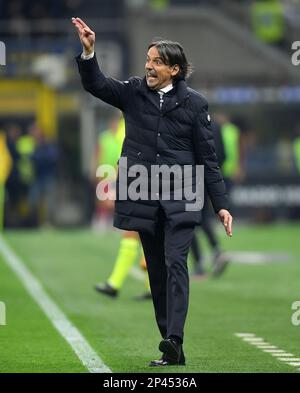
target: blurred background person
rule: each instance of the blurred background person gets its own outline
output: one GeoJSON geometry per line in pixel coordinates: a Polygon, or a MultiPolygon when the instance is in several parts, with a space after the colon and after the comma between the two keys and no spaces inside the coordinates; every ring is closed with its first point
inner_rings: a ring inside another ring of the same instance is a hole
{"type": "Polygon", "coordinates": [[[224,146],[225,158],[222,163],[221,167],[224,178],[229,195],[235,181],[239,178],[241,172],[240,161],[240,132],[238,127],[232,122],[227,114],[221,113],[216,113],[216,119],[220,125],[222,141],[224,146]]]}
{"type": "Polygon", "coordinates": [[[54,196],[55,182],[57,170],[57,165],[59,157],[59,152],[57,144],[47,138],[40,127],[34,122],[29,126],[28,135],[33,138],[34,148],[31,157],[33,168],[34,178],[29,191],[28,199],[31,219],[38,225],[51,225],[51,216],[55,208],[54,196]]]}
{"type": "Polygon", "coordinates": [[[19,179],[19,185],[20,189],[18,191],[20,198],[18,205],[18,210],[20,223],[19,226],[36,226],[37,224],[35,220],[32,220],[31,209],[29,201],[29,195],[35,179],[35,169],[33,159],[33,155],[35,151],[36,147],[36,142],[34,136],[29,133],[28,130],[23,130],[21,134],[16,141],[16,149],[18,157],[16,163],[19,179]]]}
{"type": "MultiPolygon", "coordinates": [[[[202,211],[202,219],[200,227],[201,231],[200,240],[203,233],[206,236],[210,247],[212,251],[212,274],[215,278],[223,273],[229,261],[228,256],[221,250],[221,246],[215,229],[213,220],[214,216],[211,204],[206,189],[204,192],[204,205],[202,211]]],[[[201,279],[207,277],[204,264],[204,255],[201,244],[197,239],[196,233],[192,240],[191,247],[192,257],[193,255],[194,267],[193,278],[201,279]]],[[[212,127],[215,144],[216,153],[218,160],[219,167],[221,168],[226,158],[225,148],[220,125],[216,122],[212,120],[212,127]]]]}
{"type": "Polygon", "coordinates": [[[0,233],[2,233],[4,224],[5,204],[5,185],[10,173],[12,166],[12,160],[11,156],[7,147],[6,136],[4,132],[0,129],[0,233]]]}
{"type": "Polygon", "coordinates": [[[22,184],[20,178],[18,167],[18,163],[20,155],[17,149],[17,141],[20,136],[22,132],[20,125],[16,123],[12,123],[5,126],[6,133],[6,137],[7,147],[12,160],[12,165],[11,170],[6,183],[6,194],[7,198],[5,220],[6,225],[14,227],[18,225],[19,205],[22,193],[22,184]]]}
{"type": "Polygon", "coordinates": [[[295,136],[293,142],[293,150],[295,165],[298,175],[300,175],[300,122],[295,128],[295,136]]]}
{"type": "MultiPolygon", "coordinates": [[[[298,123],[295,128],[294,133],[294,137],[292,143],[293,158],[297,184],[300,184],[300,123],[298,123]]],[[[291,210],[290,215],[291,219],[295,220],[299,220],[300,218],[300,206],[296,206],[292,209],[291,210]]]]}
{"type": "Polygon", "coordinates": [[[118,253],[114,263],[113,268],[107,280],[103,283],[99,283],[95,285],[95,290],[100,293],[113,298],[118,297],[125,281],[129,274],[130,270],[134,265],[138,257],[140,258],[139,266],[145,272],[145,292],[134,297],[135,300],[147,300],[152,299],[149,280],[147,271],[147,267],[144,255],[141,246],[139,238],[135,232],[126,231],[122,231],[122,236],[118,251],[118,253]]]}
{"type": "MultiPolygon", "coordinates": [[[[117,168],[117,163],[120,156],[123,142],[125,135],[125,125],[124,120],[120,111],[117,111],[110,121],[106,130],[99,132],[98,141],[93,157],[91,167],[91,181],[94,187],[98,181],[104,180],[96,177],[97,168],[102,165],[109,165],[114,168],[117,168]]],[[[112,194],[107,196],[107,198],[103,200],[96,198],[96,204],[92,220],[92,226],[96,229],[111,229],[113,217],[115,188],[114,179],[106,177],[107,185],[105,190],[106,194],[111,189],[112,194]]]]}
{"type": "Polygon", "coordinates": [[[285,46],[286,27],[284,11],[284,7],[281,0],[254,0],[251,5],[252,28],[255,35],[258,39],[268,44],[277,46],[281,48],[285,46]]]}
{"type": "MultiPolygon", "coordinates": [[[[130,270],[135,263],[139,254],[142,253],[139,237],[136,232],[122,231],[122,236],[117,256],[113,266],[112,272],[105,283],[99,283],[95,285],[96,291],[111,297],[117,297],[130,270]]],[[[120,157],[125,133],[125,122],[120,111],[117,111],[110,121],[108,129],[100,133],[98,139],[98,143],[92,165],[92,179],[94,179],[97,168],[94,166],[109,165],[117,170],[117,164],[120,157]]],[[[106,199],[96,200],[96,207],[92,224],[94,228],[101,229],[111,230],[114,210],[115,191],[115,179],[111,179],[107,176],[104,180],[108,182],[104,190],[106,199]]],[[[137,300],[151,299],[149,282],[147,272],[145,279],[146,289],[146,293],[136,297],[137,300]]],[[[143,270],[146,271],[146,264],[144,256],[142,254],[140,265],[143,270]]]]}

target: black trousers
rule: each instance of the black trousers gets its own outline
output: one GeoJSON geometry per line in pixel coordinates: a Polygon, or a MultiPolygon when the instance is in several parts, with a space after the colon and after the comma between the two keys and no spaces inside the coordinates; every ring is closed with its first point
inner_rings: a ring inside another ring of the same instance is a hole
{"type": "Polygon", "coordinates": [[[154,308],[157,323],[161,334],[164,339],[173,336],[179,337],[183,342],[184,330],[184,326],[188,310],[189,292],[189,280],[187,264],[187,258],[194,231],[194,226],[181,228],[172,228],[164,213],[162,207],[159,211],[156,234],[154,236],[144,232],[139,232],[147,265],[154,308]]]}

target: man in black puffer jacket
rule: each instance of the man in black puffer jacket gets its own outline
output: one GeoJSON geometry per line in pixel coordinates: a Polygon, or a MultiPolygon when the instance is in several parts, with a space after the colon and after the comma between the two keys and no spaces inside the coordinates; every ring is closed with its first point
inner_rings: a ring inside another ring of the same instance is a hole
{"type": "Polygon", "coordinates": [[[200,94],[188,87],[185,80],[189,75],[191,68],[180,44],[170,41],[159,41],[149,44],[145,69],[147,75],[143,78],[135,77],[123,82],[105,76],[99,68],[94,50],[95,34],[80,18],[73,18],[73,23],[77,29],[83,48],[83,53],[76,58],[84,88],[93,95],[121,110],[125,119],[126,132],[120,160],[117,184],[117,197],[115,208],[114,226],[122,229],[139,232],[147,264],[156,319],[162,338],[158,348],[163,354],[161,359],[150,362],[150,366],[185,365],[185,359],[182,347],[185,322],[188,308],[189,286],[187,263],[187,257],[195,226],[201,222],[201,207],[194,203],[198,198],[191,199],[185,195],[181,198],[175,197],[176,191],[185,191],[180,174],[184,173],[194,188],[199,182],[196,169],[201,164],[204,168],[204,182],[215,211],[222,222],[228,235],[232,236],[232,218],[228,210],[228,202],[224,182],[218,165],[211,128],[207,102],[200,94]],[[180,168],[167,180],[152,169],[157,166],[167,168],[180,168]],[[167,182],[171,189],[167,201],[164,194],[164,186],[167,182]],[[155,194],[149,188],[159,178],[155,194]],[[137,184],[144,190],[140,194],[137,190],[137,184]],[[140,169],[132,175],[133,170],[137,165],[140,169]],[[134,188],[137,194],[131,193],[134,188]]]}

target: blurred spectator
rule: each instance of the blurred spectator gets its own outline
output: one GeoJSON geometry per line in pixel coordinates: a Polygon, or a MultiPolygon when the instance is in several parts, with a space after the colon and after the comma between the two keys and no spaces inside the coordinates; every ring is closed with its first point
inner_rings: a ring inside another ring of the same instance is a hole
{"type": "MultiPolygon", "coordinates": [[[[202,218],[200,227],[205,234],[212,252],[212,276],[217,277],[223,273],[229,262],[228,258],[225,253],[221,250],[221,246],[212,221],[214,215],[210,200],[207,191],[204,189],[204,205],[202,211],[202,218]]],[[[201,243],[197,241],[196,233],[194,234],[191,245],[191,250],[194,261],[194,272],[193,277],[198,279],[207,277],[204,267],[204,254],[202,250],[201,243]]],[[[220,125],[215,122],[212,122],[212,127],[215,144],[216,153],[219,165],[221,168],[226,158],[224,142],[222,137],[220,125]]]]}
{"type": "MultiPolygon", "coordinates": [[[[297,175],[297,183],[300,184],[300,123],[296,125],[295,129],[294,138],[292,143],[293,155],[294,162],[297,175]]],[[[288,217],[292,220],[300,220],[300,208],[299,204],[294,206],[290,209],[288,217]]]]}
{"type": "Polygon", "coordinates": [[[23,185],[28,187],[32,184],[34,177],[34,167],[32,161],[32,156],[34,152],[35,148],[35,140],[32,135],[28,134],[20,135],[16,141],[16,148],[18,156],[17,167],[18,172],[20,180],[23,185]]]}
{"type": "MultiPolygon", "coordinates": [[[[110,275],[106,282],[97,284],[95,287],[96,291],[111,297],[117,297],[128,274],[130,269],[136,261],[140,248],[139,236],[136,232],[122,231],[122,237],[117,255],[110,275]]],[[[125,122],[120,111],[117,111],[111,120],[108,129],[100,133],[98,140],[98,145],[92,163],[91,179],[94,181],[97,167],[101,165],[109,165],[116,169],[119,157],[120,157],[125,133],[125,122]]],[[[101,192],[104,192],[107,199],[102,201],[97,200],[97,205],[92,224],[95,229],[111,229],[114,210],[115,188],[115,179],[110,179],[106,176],[105,180],[107,184],[101,192]]],[[[146,276],[146,292],[141,295],[136,297],[136,300],[146,300],[151,298],[148,276],[146,276]]],[[[140,265],[145,269],[146,265],[143,255],[140,265]]],[[[99,192],[97,187],[97,197],[99,192]]]]}
{"type": "Polygon", "coordinates": [[[251,11],[251,16],[252,28],[255,35],[258,39],[268,44],[276,45],[281,47],[284,46],[286,29],[285,23],[284,10],[283,6],[279,0],[256,0],[252,2],[251,11]]]}
{"type": "Polygon", "coordinates": [[[293,149],[295,164],[298,175],[300,176],[300,125],[299,123],[296,127],[295,139],[293,141],[293,149]]]}
{"type": "Polygon", "coordinates": [[[29,195],[29,206],[32,219],[38,223],[50,224],[50,218],[52,212],[53,214],[54,204],[54,190],[56,171],[59,156],[58,152],[58,148],[55,142],[47,140],[47,139],[43,132],[37,124],[34,123],[29,126],[29,135],[34,139],[35,147],[31,156],[34,172],[34,180],[30,188],[29,195]]]}
{"type": "Polygon", "coordinates": [[[18,168],[18,164],[20,159],[20,154],[17,148],[17,142],[20,137],[22,132],[21,127],[17,124],[9,124],[6,128],[7,140],[7,144],[10,155],[12,159],[12,166],[10,174],[6,184],[7,201],[6,212],[6,221],[8,226],[17,226],[19,219],[18,207],[24,191],[20,177],[18,168]]]}
{"type": "Polygon", "coordinates": [[[10,178],[8,179],[7,188],[8,199],[7,214],[7,225],[15,227],[26,225],[29,212],[27,200],[30,186],[33,181],[34,173],[31,157],[35,147],[34,140],[26,134],[23,134],[21,127],[17,124],[10,124],[7,128],[7,133],[8,137],[7,141],[9,150],[13,160],[13,166],[10,178]]]}
{"type": "Polygon", "coordinates": [[[170,0],[150,0],[150,8],[153,10],[158,11],[162,11],[166,10],[169,6],[170,4],[170,0]]]}
{"type": "MultiPolygon", "coordinates": [[[[93,184],[97,180],[96,173],[98,166],[103,165],[109,165],[115,168],[117,167],[117,163],[120,156],[125,133],[125,127],[124,120],[121,116],[121,112],[117,111],[109,123],[109,128],[99,134],[98,142],[92,162],[91,169],[91,180],[93,184]]],[[[101,229],[110,228],[112,224],[112,219],[114,208],[114,198],[112,198],[101,201],[97,199],[96,204],[97,202],[92,224],[94,228],[101,229]]],[[[108,182],[107,189],[104,190],[106,194],[110,191],[115,193],[115,186],[111,179],[105,178],[108,182]]]]}
{"type": "Polygon", "coordinates": [[[247,154],[253,143],[254,129],[253,131],[252,125],[245,117],[241,116],[234,116],[232,119],[232,123],[238,128],[239,132],[239,170],[235,177],[237,181],[241,182],[246,178],[247,174],[247,154]]]}
{"type": "Polygon", "coordinates": [[[5,193],[5,184],[10,173],[12,164],[12,160],[8,150],[6,141],[6,137],[5,133],[1,130],[0,131],[0,232],[2,232],[4,221],[4,215],[5,193]]]}
{"type": "Polygon", "coordinates": [[[227,115],[221,113],[215,114],[216,121],[220,124],[221,128],[221,132],[223,140],[225,150],[225,154],[226,158],[222,166],[222,171],[227,188],[229,193],[234,182],[240,179],[241,175],[240,154],[240,131],[238,127],[233,123],[227,115]]]}

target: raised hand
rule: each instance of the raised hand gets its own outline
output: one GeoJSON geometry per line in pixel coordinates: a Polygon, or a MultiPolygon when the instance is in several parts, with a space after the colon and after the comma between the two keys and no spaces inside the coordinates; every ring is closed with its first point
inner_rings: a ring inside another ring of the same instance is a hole
{"type": "Polygon", "coordinates": [[[82,19],[73,17],[72,22],[75,26],[78,32],[79,37],[83,47],[84,52],[85,56],[90,54],[94,51],[95,41],[95,32],[94,32],[87,26],[85,22],[82,21],[82,19]]]}

